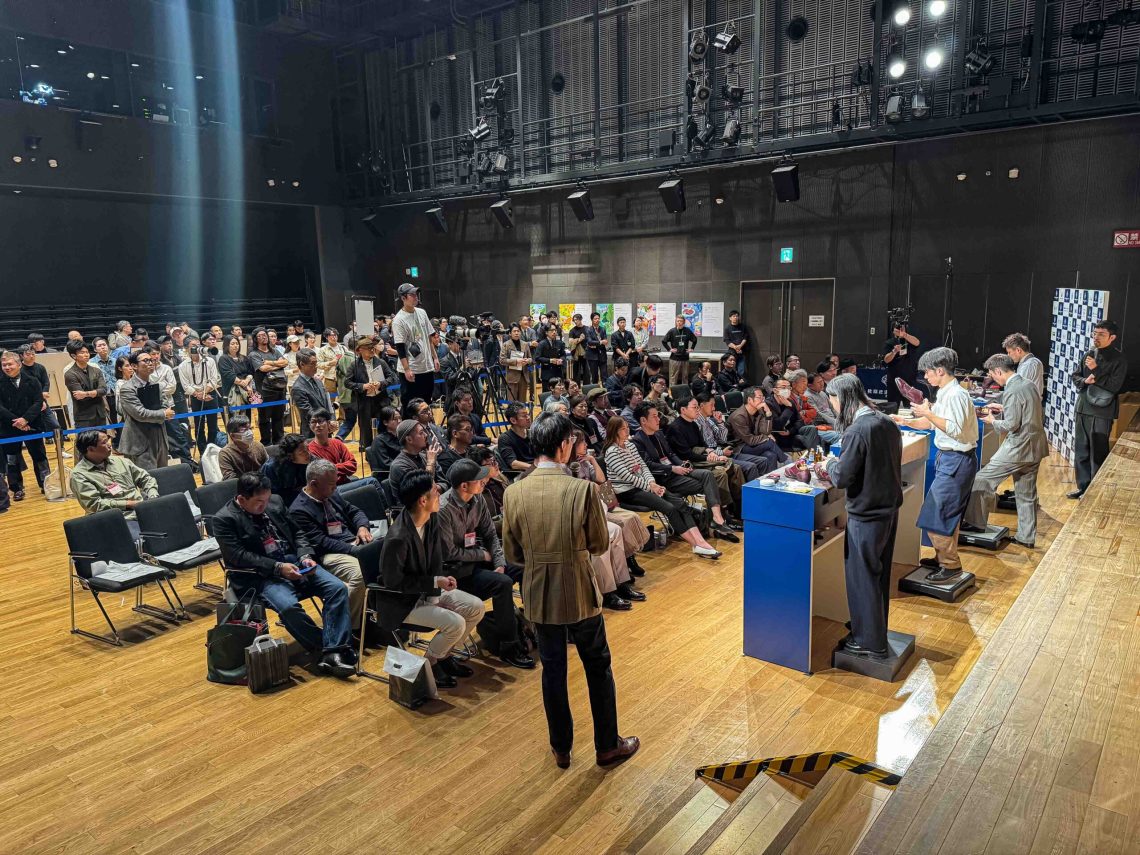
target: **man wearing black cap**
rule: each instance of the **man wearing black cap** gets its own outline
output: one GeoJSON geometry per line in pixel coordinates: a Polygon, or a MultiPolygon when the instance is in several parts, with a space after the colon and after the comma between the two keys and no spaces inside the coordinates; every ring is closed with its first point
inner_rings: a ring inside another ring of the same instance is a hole
{"type": "Polygon", "coordinates": [[[429,401],[433,398],[435,374],[439,369],[438,356],[431,342],[432,327],[425,311],[419,307],[418,287],[411,283],[404,283],[399,286],[398,295],[402,309],[396,313],[391,322],[392,334],[398,357],[400,371],[401,401],[407,401],[418,396],[429,401]]]}
{"type": "Polygon", "coordinates": [[[488,507],[482,495],[490,469],[466,458],[456,461],[447,474],[451,489],[441,496],[438,519],[444,562],[453,562],[449,569],[457,581],[459,589],[476,596],[481,600],[491,599],[494,610],[480,623],[479,634],[488,649],[510,665],[526,669],[535,668],[535,662],[520,642],[512,594],[514,582],[522,578],[522,567],[508,564],[488,507]]]}
{"type": "Polygon", "coordinates": [[[389,475],[390,484],[395,495],[400,495],[404,481],[411,474],[417,471],[427,471],[440,485],[446,485],[446,481],[436,466],[437,456],[442,449],[438,442],[433,442],[427,428],[416,420],[407,419],[400,422],[396,431],[396,436],[403,449],[392,462],[389,475]]]}

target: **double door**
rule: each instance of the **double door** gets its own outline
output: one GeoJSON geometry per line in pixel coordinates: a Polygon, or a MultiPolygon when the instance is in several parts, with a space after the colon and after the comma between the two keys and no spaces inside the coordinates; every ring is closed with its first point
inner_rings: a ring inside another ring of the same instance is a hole
{"type": "Polygon", "coordinates": [[[834,279],[745,281],[741,286],[741,311],[751,336],[751,342],[748,377],[756,383],[765,375],[765,360],[770,355],[778,354],[782,358],[791,352],[799,355],[802,368],[810,373],[832,351],[834,324],[834,279]]]}

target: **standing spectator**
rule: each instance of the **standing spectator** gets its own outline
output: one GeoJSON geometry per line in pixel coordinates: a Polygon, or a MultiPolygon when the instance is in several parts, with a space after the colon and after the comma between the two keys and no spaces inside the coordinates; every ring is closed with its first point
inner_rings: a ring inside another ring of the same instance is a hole
{"type": "MultiPolygon", "coordinates": [[[[49,397],[51,382],[50,376],[45,367],[36,361],[37,352],[30,344],[23,344],[18,349],[21,359],[21,374],[34,378],[41,387],[41,416],[42,430],[50,432],[60,428],[59,422],[54,411],[49,404],[49,397]]],[[[48,444],[54,443],[54,439],[48,438],[48,444]]]]}
{"type": "Polygon", "coordinates": [[[47,348],[45,338],[41,333],[33,332],[28,335],[27,343],[35,353],[39,354],[48,353],[53,353],[58,352],[55,348],[47,348]]]}
{"type": "Polygon", "coordinates": [[[337,384],[336,369],[338,361],[350,353],[345,345],[339,342],[339,334],[337,329],[330,327],[323,330],[324,343],[317,352],[317,376],[322,380],[327,392],[334,394],[337,390],[337,384]]]}
{"type": "MultiPolygon", "coordinates": [[[[23,441],[0,446],[1,451],[7,458],[7,477],[12,501],[22,501],[25,497],[22,471],[22,446],[26,446],[32,460],[37,482],[42,490],[50,468],[42,439],[21,439],[27,435],[41,431],[43,405],[42,388],[36,378],[24,374],[21,369],[21,359],[15,352],[5,351],[0,356],[0,365],[4,376],[0,380],[0,439],[19,439],[23,441]]],[[[0,500],[7,507],[5,495],[0,500]]]]}
{"type": "Polygon", "coordinates": [[[888,402],[904,402],[895,380],[900,379],[912,386],[916,385],[921,342],[915,334],[907,329],[905,323],[892,327],[892,335],[885,343],[883,351],[883,360],[887,368],[887,384],[888,402]]]}
{"type": "Polygon", "coordinates": [[[106,392],[105,402],[108,410],[108,423],[118,423],[118,413],[116,401],[117,387],[117,380],[115,370],[115,360],[111,358],[109,345],[106,339],[100,337],[95,339],[93,343],[95,354],[90,363],[100,370],[104,377],[106,392]]]}
{"type": "MultiPolygon", "coordinates": [[[[189,357],[178,366],[178,375],[191,412],[200,412],[219,409],[221,403],[218,394],[222,384],[220,374],[214,360],[209,357],[208,352],[196,339],[192,339],[189,346],[189,357]]],[[[194,417],[195,443],[200,455],[215,438],[218,432],[218,413],[208,413],[207,415],[194,417]]]]}
{"type": "Polygon", "coordinates": [[[552,751],[559,768],[569,768],[573,743],[573,723],[567,692],[567,641],[572,640],[582,662],[590,692],[597,765],[605,767],[626,761],[641,747],[638,738],[618,735],[616,696],[600,596],[588,554],[602,555],[610,546],[604,513],[593,486],[564,472],[573,450],[572,428],[567,418],[557,414],[540,416],[531,434],[538,459],[536,472],[506,489],[503,530],[506,558],[525,565],[523,596],[529,617],[535,624],[543,670],[543,694],[552,751]]]}
{"type": "Polygon", "coordinates": [[[1075,469],[1077,489],[1067,494],[1069,499],[1078,499],[1083,496],[1108,454],[1110,434],[1113,420],[1119,415],[1118,395],[1126,378],[1127,364],[1120,350],[1115,345],[1119,331],[1116,322],[1104,320],[1094,326],[1092,339],[1093,347],[1070,377],[1078,389],[1075,416],[1075,469]]]}
{"type": "Polygon", "coordinates": [[[575,313],[572,318],[572,325],[566,336],[567,344],[572,360],[572,371],[566,374],[566,379],[573,379],[583,383],[588,372],[586,365],[586,340],[587,330],[584,324],[584,319],[580,313],[575,313]]]}
{"type": "Polygon", "coordinates": [[[102,371],[97,367],[90,364],[90,352],[86,344],[81,341],[68,341],[67,351],[75,363],[67,370],[64,376],[65,385],[72,399],[73,422],[75,427],[93,427],[109,424],[106,403],[106,382],[102,371]]]}
{"type": "Polygon", "coordinates": [[[665,335],[662,341],[663,345],[669,349],[669,385],[675,385],[688,384],[688,374],[689,352],[697,345],[697,337],[687,325],[683,315],[678,314],[674,320],[674,328],[665,335]]]}
{"type": "Polygon", "coordinates": [[[367,449],[371,444],[373,437],[373,419],[380,409],[389,402],[387,387],[390,381],[386,364],[376,353],[377,347],[375,339],[367,335],[358,337],[355,343],[356,355],[351,374],[346,378],[345,385],[351,392],[359,430],[359,444],[361,449],[367,449]]]}
{"type": "Polygon", "coordinates": [[[607,332],[601,322],[600,313],[594,312],[590,315],[591,325],[586,332],[586,360],[587,376],[583,382],[599,384],[606,375],[607,351],[610,341],[607,336],[607,332]]]}
{"type": "Polygon", "coordinates": [[[254,346],[247,358],[249,369],[253,375],[255,386],[265,405],[258,409],[258,420],[262,444],[277,444],[284,433],[284,405],[287,383],[285,372],[286,361],[270,344],[268,331],[260,326],[254,332],[254,346]]]}
{"type": "Polygon", "coordinates": [[[634,334],[626,329],[627,321],[626,317],[619,317],[616,321],[616,330],[610,335],[610,340],[613,350],[615,370],[619,358],[625,361],[627,365],[632,367],[637,365],[639,355],[636,350],[634,334]]]}
{"type": "Polygon", "coordinates": [[[529,347],[523,341],[521,336],[522,330],[518,325],[511,327],[509,337],[503,345],[500,358],[501,363],[506,371],[505,380],[511,400],[524,401],[528,399],[529,383],[527,379],[527,372],[532,362],[529,347]]]}
{"type": "MultiPolygon", "coordinates": [[[[158,357],[153,375],[161,390],[163,408],[172,408],[176,416],[189,411],[182,391],[175,368],[181,361],[181,355],[174,351],[169,337],[163,337],[162,343],[156,348],[153,343],[144,344],[143,351],[158,357]]],[[[163,424],[167,437],[168,455],[182,461],[197,472],[198,465],[191,456],[188,423],[185,419],[169,419],[163,424]]]]}
{"type": "Polygon", "coordinates": [[[644,317],[639,315],[635,320],[633,332],[635,347],[635,359],[631,360],[631,366],[635,367],[640,365],[646,360],[650,337],[647,322],[644,317]]]}
{"type": "MultiPolygon", "coordinates": [[[[419,290],[413,283],[402,283],[397,292],[402,307],[392,320],[392,338],[399,361],[401,370],[400,391],[402,402],[418,396],[431,401],[434,392],[435,374],[439,369],[438,355],[431,344],[432,327],[425,311],[419,307],[419,290]]],[[[372,441],[370,431],[366,447],[372,441]]]]}
{"type": "Polygon", "coordinates": [[[259,471],[268,458],[265,447],[255,440],[248,417],[238,414],[230,417],[226,425],[228,440],[227,445],[222,449],[218,460],[224,480],[236,479],[246,473],[259,471]]]}
{"type": "Polygon", "coordinates": [[[723,340],[729,351],[735,358],[735,368],[741,379],[746,379],[746,354],[748,347],[748,338],[747,331],[742,322],[740,311],[734,309],[729,313],[728,323],[723,332],[723,340]]]}
{"type": "Polygon", "coordinates": [[[116,323],[115,330],[107,337],[108,346],[112,351],[121,347],[129,346],[132,340],[133,326],[128,320],[122,320],[116,323]]]}
{"type": "Polygon", "coordinates": [[[121,453],[143,469],[152,469],[166,466],[168,461],[167,433],[163,424],[174,416],[174,408],[163,404],[162,390],[154,375],[158,355],[146,351],[135,351],[128,358],[134,374],[119,385],[118,402],[124,424],[119,449],[121,453]]]}
{"type": "Polygon", "coordinates": [[[549,391],[553,380],[562,376],[567,357],[565,344],[560,337],[560,330],[556,324],[549,323],[546,327],[546,339],[538,345],[535,358],[539,366],[540,378],[544,388],[549,391]]]}
{"type": "Polygon", "coordinates": [[[320,361],[318,354],[311,349],[305,348],[298,351],[296,356],[298,375],[294,382],[290,393],[292,406],[297,413],[301,435],[307,438],[312,437],[312,431],[309,423],[314,413],[318,411],[332,412],[334,408],[331,397],[324,382],[318,376],[320,361]]]}
{"type": "Polygon", "coordinates": [[[247,360],[241,353],[241,338],[229,336],[222,340],[222,353],[218,359],[218,368],[221,381],[221,394],[225,402],[231,405],[240,405],[248,402],[250,392],[253,388],[253,382],[247,360]],[[236,386],[237,393],[233,394],[236,386]]]}

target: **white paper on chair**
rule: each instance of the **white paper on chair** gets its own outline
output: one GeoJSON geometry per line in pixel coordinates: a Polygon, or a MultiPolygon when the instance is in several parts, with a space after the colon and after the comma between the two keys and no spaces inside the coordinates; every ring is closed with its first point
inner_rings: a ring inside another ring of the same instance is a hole
{"type": "Polygon", "coordinates": [[[174,564],[180,564],[198,557],[210,551],[218,549],[218,544],[216,538],[210,537],[180,549],[157,556],[164,561],[174,564]]]}
{"type": "Polygon", "coordinates": [[[426,658],[408,652],[391,645],[386,649],[383,671],[391,677],[398,678],[412,683],[419,674],[420,670],[426,668],[429,696],[433,699],[439,699],[438,690],[436,686],[433,673],[426,658]]]}
{"type": "Polygon", "coordinates": [[[139,576],[152,572],[155,568],[141,563],[122,564],[117,562],[94,561],[91,565],[91,576],[120,583],[132,581],[139,576]]]}

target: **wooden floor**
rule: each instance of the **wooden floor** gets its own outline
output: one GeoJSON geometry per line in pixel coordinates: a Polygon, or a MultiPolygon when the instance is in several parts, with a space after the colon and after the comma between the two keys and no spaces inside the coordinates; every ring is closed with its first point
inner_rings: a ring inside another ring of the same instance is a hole
{"type": "MultiPolygon", "coordinates": [[[[643,749],[631,762],[606,774],[593,765],[592,736],[582,672],[571,666],[571,699],[580,724],[574,766],[563,773],[549,757],[538,671],[524,672],[476,660],[477,675],[435,704],[413,713],[389,701],[382,683],[315,678],[296,668],[297,685],[265,697],[206,682],[204,641],[213,602],[183,581],[180,588],[196,619],[174,629],[139,617],[118,601],[107,605],[132,644],[117,650],[69,634],[62,520],[79,512],[74,503],[48,505],[37,494],[0,517],[6,555],[0,594],[0,637],[4,656],[0,698],[0,853],[289,852],[623,852],[637,849],[667,825],[701,764],[819,750],[843,750],[904,772],[988,644],[1069,511],[1070,470],[1054,457],[1043,468],[1040,550],[1011,547],[999,554],[965,551],[966,566],[978,575],[979,590],[958,605],[904,596],[893,600],[891,625],[917,635],[918,655],[904,678],[893,686],[826,668],[812,677],[741,657],[741,551],[729,545],[720,563],[699,562],[678,546],[646,558],[648,602],[625,614],[607,613],[623,734],[640,735],[643,749]]],[[[1050,583],[1040,596],[1068,603],[1056,624],[1033,629],[1051,655],[1040,660],[1024,648],[1011,650],[1021,671],[1073,685],[1071,697],[1088,707],[1068,749],[1057,728],[1077,707],[1050,707],[1034,767],[1008,767],[1034,781],[1066,764],[1082,775],[1080,746],[1103,743],[1106,729],[1137,727],[1113,714],[1110,688],[1081,694],[1088,675],[1134,689],[1140,648],[1115,644],[1135,620],[1135,580],[1118,569],[1137,558],[1132,545],[1105,556],[1108,543],[1134,543],[1138,502],[1133,484],[1126,494],[1133,508],[1108,515],[1110,541],[1081,537],[1065,548],[1070,581],[1050,583]],[[1088,636],[1081,610],[1095,583],[1119,586],[1110,627],[1088,636]]],[[[1084,780],[1105,823],[1113,817],[1114,784],[1136,783],[1135,753],[1111,759],[1113,775],[1084,780]]],[[[1005,791],[970,791],[969,804],[989,817],[1005,791]]],[[[103,629],[89,594],[79,593],[81,627],[103,629]]],[[[1050,815],[1059,828],[1071,803],[1050,800],[1050,815]]],[[[1048,794],[1035,792],[1016,808],[1026,815],[1048,794]]],[[[997,720],[972,734],[993,744],[997,720]]],[[[1018,707],[1018,722],[1038,709],[1018,707]]]]}
{"type": "Polygon", "coordinates": [[[867,855],[889,853],[1140,853],[1140,418],[1122,437],[1004,622],[859,850],[867,855]]]}

